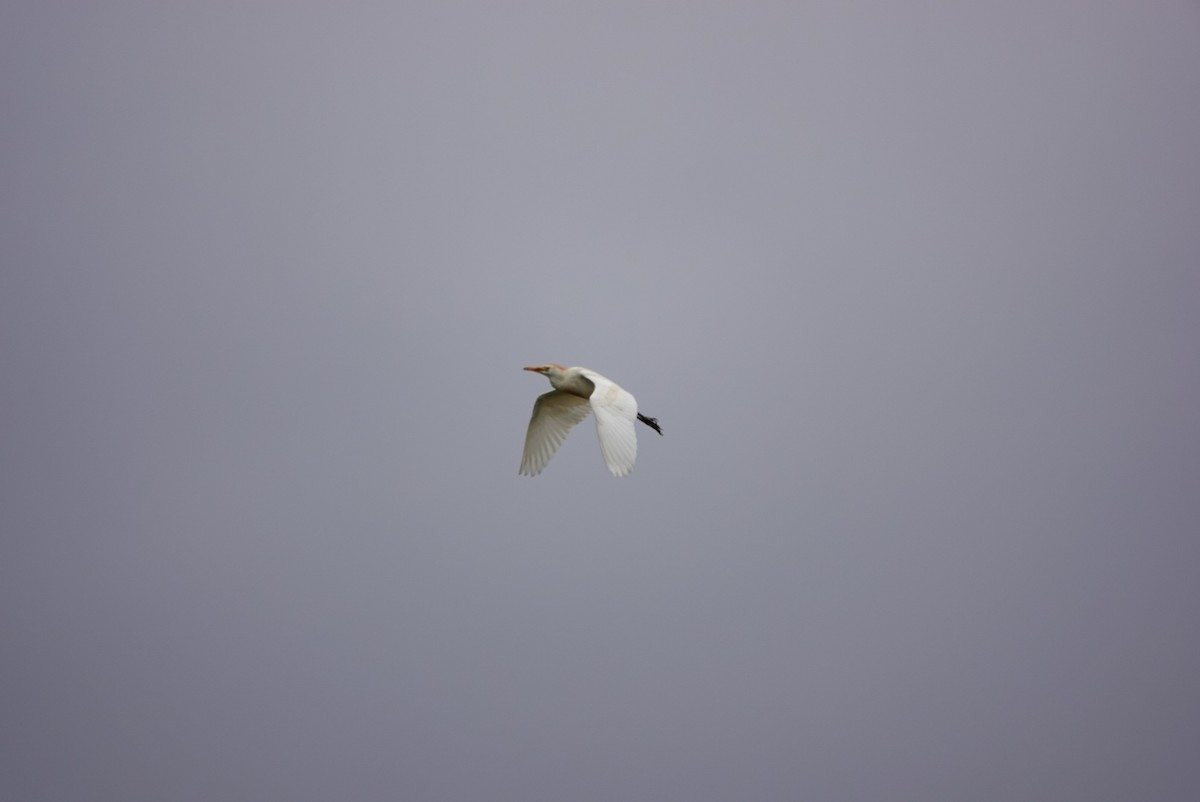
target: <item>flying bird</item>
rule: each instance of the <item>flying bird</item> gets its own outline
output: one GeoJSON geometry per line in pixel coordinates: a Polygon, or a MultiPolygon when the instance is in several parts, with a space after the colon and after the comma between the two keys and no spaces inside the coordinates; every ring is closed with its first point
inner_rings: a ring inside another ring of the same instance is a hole
{"type": "Polygon", "coordinates": [[[594,412],[602,455],[609,470],[615,477],[624,477],[632,471],[636,458],[637,444],[634,424],[635,418],[662,435],[662,431],[656,419],[639,414],[634,396],[609,379],[587,368],[550,364],[523,368],[546,376],[554,389],[537,398],[528,428],[519,473],[534,477],[543,471],[575,425],[594,412]]]}

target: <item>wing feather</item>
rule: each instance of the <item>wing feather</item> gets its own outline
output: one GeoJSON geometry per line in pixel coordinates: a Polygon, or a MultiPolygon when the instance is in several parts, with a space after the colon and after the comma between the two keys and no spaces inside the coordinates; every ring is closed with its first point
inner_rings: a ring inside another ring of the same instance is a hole
{"type": "Polygon", "coordinates": [[[528,476],[535,476],[541,473],[549,463],[572,429],[592,412],[588,400],[559,390],[553,390],[537,397],[528,428],[519,473],[528,476]]]}
{"type": "Polygon", "coordinates": [[[626,476],[632,471],[636,460],[637,450],[635,426],[637,403],[633,395],[605,377],[592,371],[584,369],[580,371],[596,386],[589,400],[596,419],[597,433],[603,457],[610,472],[617,477],[626,476]]]}

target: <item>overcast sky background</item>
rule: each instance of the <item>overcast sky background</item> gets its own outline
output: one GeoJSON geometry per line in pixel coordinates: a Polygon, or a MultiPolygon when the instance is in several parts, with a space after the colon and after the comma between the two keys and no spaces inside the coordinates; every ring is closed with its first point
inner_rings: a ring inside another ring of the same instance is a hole
{"type": "Polygon", "coordinates": [[[0,11],[0,526],[0,797],[16,800],[1173,800],[1200,798],[1200,14],[1196,2],[828,2],[14,3],[0,11]],[[662,439],[642,426],[636,472],[618,481],[604,469],[591,421],[578,428],[542,477],[516,474],[531,403],[549,384],[520,367],[551,361],[594,368],[624,385],[665,428],[662,439]]]}

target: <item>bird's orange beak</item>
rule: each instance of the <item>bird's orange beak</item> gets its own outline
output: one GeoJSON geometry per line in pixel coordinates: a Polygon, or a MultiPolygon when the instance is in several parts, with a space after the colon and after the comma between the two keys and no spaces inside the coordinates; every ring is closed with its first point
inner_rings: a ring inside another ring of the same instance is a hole
{"type": "Polygon", "coordinates": [[[528,371],[543,373],[545,372],[545,366],[531,366],[529,367],[524,367],[523,370],[528,371]]]}

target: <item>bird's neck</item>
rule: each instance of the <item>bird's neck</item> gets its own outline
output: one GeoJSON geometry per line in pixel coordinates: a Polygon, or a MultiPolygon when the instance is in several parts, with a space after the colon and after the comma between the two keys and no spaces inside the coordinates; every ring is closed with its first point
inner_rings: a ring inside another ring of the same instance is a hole
{"type": "Polygon", "coordinates": [[[585,398],[589,398],[594,390],[594,384],[581,374],[567,372],[549,376],[550,383],[557,390],[573,394],[585,398]]]}

